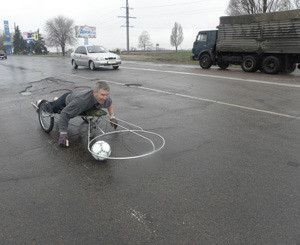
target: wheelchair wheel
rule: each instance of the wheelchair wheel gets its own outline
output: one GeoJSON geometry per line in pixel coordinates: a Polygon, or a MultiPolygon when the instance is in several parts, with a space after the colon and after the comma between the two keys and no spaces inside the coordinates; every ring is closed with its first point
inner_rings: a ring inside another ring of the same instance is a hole
{"type": "Polygon", "coordinates": [[[38,116],[40,124],[43,130],[48,133],[52,131],[54,124],[54,119],[53,112],[51,104],[47,101],[46,100],[42,100],[38,106],[39,110],[38,111],[38,116]]]}

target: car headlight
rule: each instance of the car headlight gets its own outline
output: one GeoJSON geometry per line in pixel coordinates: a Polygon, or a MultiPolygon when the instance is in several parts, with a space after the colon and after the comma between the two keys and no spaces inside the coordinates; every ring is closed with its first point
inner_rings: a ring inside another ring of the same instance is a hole
{"type": "Polygon", "coordinates": [[[96,61],[104,61],[106,59],[102,57],[98,57],[97,56],[96,61]]]}
{"type": "Polygon", "coordinates": [[[120,56],[116,56],[116,59],[119,60],[120,60],[120,56]]]}

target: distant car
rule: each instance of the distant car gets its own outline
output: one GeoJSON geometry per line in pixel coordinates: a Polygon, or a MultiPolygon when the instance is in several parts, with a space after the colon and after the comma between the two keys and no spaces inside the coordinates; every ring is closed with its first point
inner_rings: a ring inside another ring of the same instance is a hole
{"type": "Polygon", "coordinates": [[[120,64],[121,64],[121,60],[119,56],[115,54],[108,51],[108,50],[101,46],[91,45],[83,45],[76,48],[75,52],[71,53],[71,62],[74,69],[77,69],[79,65],[80,66],[84,66],[88,67],[92,70],[95,70],[97,68],[107,66],[112,66],[114,70],[115,69],[118,69],[120,64]]]}
{"type": "Polygon", "coordinates": [[[0,51],[0,58],[3,59],[7,59],[7,53],[5,51],[1,50],[0,51]]]}

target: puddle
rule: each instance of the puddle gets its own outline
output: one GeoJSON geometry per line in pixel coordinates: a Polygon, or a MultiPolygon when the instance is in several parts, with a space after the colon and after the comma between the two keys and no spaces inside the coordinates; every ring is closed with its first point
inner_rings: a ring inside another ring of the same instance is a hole
{"type": "Polygon", "coordinates": [[[288,165],[294,167],[299,167],[300,165],[300,163],[294,162],[289,161],[287,164],[288,165]]]}
{"type": "Polygon", "coordinates": [[[32,93],[28,91],[23,91],[25,92],[21,92],[21,95],[27,96],[32,94],[32,93]]]}
{"type": "Polygon", "coordinates": [[[125,84],[125,86],[130,87],[141,87],[142,85],[143,84],[135,83],[129,83],[125,84]]]}

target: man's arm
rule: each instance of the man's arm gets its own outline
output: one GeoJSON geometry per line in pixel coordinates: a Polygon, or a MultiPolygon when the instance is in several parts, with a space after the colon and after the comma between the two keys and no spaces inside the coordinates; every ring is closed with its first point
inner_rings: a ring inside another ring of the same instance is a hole
{"type": "Polygon", "coordinates": [[[114,116],[114,113],[113,104],[112,104],[107,108],[110,116],[114,116]]]}
{"type": "Polygon", "coordinates": [[[115,130],[118,126],[117,121],[114,114],[113,104],[112,104],[107,108],[110,115],[110,120],[111,126],[115,128],[115,130]]]}
{"type": "Polygon", "coordinates": [[[75,117],[81,113],[81,110],[80,105],[77,100],[74,100],[66,106],[61,112],[59,120],[59,131],[62,132],[67,132],[68,124],[70,119],[75,117]]]}

